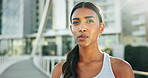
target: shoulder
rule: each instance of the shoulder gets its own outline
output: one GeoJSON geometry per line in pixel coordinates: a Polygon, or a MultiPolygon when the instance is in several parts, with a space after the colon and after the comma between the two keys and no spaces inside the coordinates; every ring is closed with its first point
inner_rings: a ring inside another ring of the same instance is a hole
{"type": "Polygon", "coordinates": [[[124,60],[119,58],[111,57],[111,63],[114,74],[116,78],[134,78],[134,76],[132,68],[130,64],[124,60]]]}
{"type": "Polygon", "coordinates": [[[60,78],[60,77],[62,73],[62,67],[65,62],[61,62],[57,64],[56,64],[52,72],[52,78],[60,78]]]}

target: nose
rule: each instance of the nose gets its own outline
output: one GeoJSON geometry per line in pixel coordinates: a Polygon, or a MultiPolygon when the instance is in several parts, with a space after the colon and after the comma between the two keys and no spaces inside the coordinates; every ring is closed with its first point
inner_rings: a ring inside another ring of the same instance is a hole
{"type": "Polygon", "coordinates": [[[88,30],[84,27],[86,26],[80,25],[79,30],[79,32],[86,32],[88,30]]]}

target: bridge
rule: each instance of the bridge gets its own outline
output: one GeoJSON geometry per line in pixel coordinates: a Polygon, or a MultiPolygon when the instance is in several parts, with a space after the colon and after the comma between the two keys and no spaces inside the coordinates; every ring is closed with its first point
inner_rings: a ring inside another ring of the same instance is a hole
{"type": "MultiPolygon", "coordinates": [[[[49,13],[50,6],[48,5],[51,5],[51,1],[50,0],[46,0],[46,1],[42,15],[38,30],[37,35],[36,33],[35,44],[33,46],[32,51],[30,55],[11,56],[0,56],[0,78],[49,78],[51,77],[51,73],[53,68],[55,64],[66,59],[65,58],[64,56],[44,56],[36,55],[36,52],[38,45],[39,42],[45,25],[46,24],[49,13]]],[[[6,39],[8,38],[3,38],[6,39]]]]}
{"type": "Polygon", "coordinates": [[[20,62],[16,63],[11,66],[5,71],[0,75],[0,78],[49,78],[49,77],[45,75],[37,69],[36,70],[36,66],[35,68],[32,62],[32,60],[28,59],[26,60],[24,60],[20,62]]]}
{"type": "MultiPolygon", "coordinates": [[[[51,73],[54,67],[54,65],[58,63],[58,62],[65,61],[65,56],[34,56],[33,58],[30,56],[1,56],[0,59],[0,78],[51,78],[51,73]]],[[[148,72],[138,71],[134,70],[134,74],[137,75],[142,75],[145,77],[143,78],[148,78],[148,72]]]]}
{"type": "MultiPolygon", "coordinates": [[[[43,14],[36,37],[35,44],[33,47],[33,49],[31,53],[31,55],[27,55],[13,56],[0,56],[0,78],[51,78],[51,73],[53,69],[55,64],[57,64],[57,63],[65,60],[65,56],[46,56],[36,55],[36,51],[37,47],[38,44],[44,27],[47,20],[47,16],[49,12],[49,8],[50,0],[45,0],[48,2],[46,2],[43,14]]],[[[139,74],[145,76],[145,78],[148,78],[148,72],[136,71],[134,70],[135,75],[139,74]]]]}
{"type": "Polygon", "coordinates": [[[33,58],[32,58],[29,56],[8,56],[10,57],[6,56],[1,56],[0,59],[0,78],[51,78],[51,73],[53,68],[55,64],[61,61],[64,61],[65,59],[65,57],[63,56],[43,56],[45,57],[40,56],[36,56],[33,58]]]}

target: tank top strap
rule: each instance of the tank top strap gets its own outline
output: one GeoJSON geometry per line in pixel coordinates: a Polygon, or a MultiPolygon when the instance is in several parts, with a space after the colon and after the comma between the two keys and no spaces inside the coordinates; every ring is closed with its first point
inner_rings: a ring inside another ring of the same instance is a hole
{"type": "Polygon", "coordinates": [[[114,74],[113,73],[111,65],[110,58],[109,54],[108,54],[104,52],[103,51],[104,56],[102,69],[101,69],[100,73],[96,76],[93,78],[115,78],[114,74]]]}

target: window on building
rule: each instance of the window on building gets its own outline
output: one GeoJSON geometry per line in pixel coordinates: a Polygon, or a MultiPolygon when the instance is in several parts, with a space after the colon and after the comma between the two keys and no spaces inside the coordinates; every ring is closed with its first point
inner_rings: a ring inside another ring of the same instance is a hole
{"type": "Polygon", "coordinates": [[[45,24],[45,29],[48,29],[44,31],[46,31],[50,29],[52,29],[52,20],[53,16],[52,18],[53,14],[52,11],[53,13],[53,8],[51,3],[53,2],[50,2],[49,7],[49,12],[50,12],[48,16],[46,26],[45,24]]]}
{"type": "Polygon", "coordinates": [[[56,55],[57,53],[57,47],[55,39],[55,37],[46,37],[45,40],[44,44],[45,43],[47,43],[43,45],[42,48],[42,55],[46,56],[49,55],[56,55]]]}
{"type": "Polygon", "coordinates": [[[72,37],[70,36],[63,36],[62,39],[62,44],[63,42],[62,49],[62,55],[66,55],[67,53],[71,51],[72,41],[72,37]]]}

